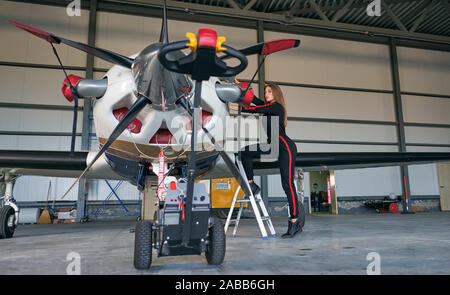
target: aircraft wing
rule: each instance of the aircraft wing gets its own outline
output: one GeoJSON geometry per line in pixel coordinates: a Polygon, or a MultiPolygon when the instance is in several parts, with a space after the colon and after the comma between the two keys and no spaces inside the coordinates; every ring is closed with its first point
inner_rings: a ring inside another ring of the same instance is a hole
{"type": "MultiPolygon", "coordinates": [[[[336,170],[381,167],[404,165],[426,164],[430,163],[450,161],[450,153],[442,152],[438,153],[420,152],[363,152],[356,153],[343,152],[339,153],[297,153],[295,164],[297,168],[302,168],[306,171],[336,170]]],[[[279,174],[279,161],[265,162],[255,158],[254,165],[255,175],[260,175],[279,174]]]]}
{"type": "MultiPolygon", "coordinates": [[[[34,151],[0,150],[0,174],[8,172],[14,175],[35,175],[57,177],[64,177],[75,178],[79,176],[83,170],[87,167],[87,163],[95,156],[97,152],[88,152],[84,151],[71,153],[63,151],[34,151]]],[[[126,179],[120,176],[112,170],[104,157],[94,164],[86,175],[86,178],[99,179],[124,180],[126,179]]]]}

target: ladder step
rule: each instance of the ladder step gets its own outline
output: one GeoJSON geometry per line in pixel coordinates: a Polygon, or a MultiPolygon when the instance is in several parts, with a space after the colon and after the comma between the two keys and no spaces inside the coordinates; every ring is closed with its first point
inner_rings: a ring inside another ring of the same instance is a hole
{"type": "Polygon", "coordinates": [[[238,199],[237,198],[236,203],[243,203],[250,202],[250,199],[238,199]]]}
{"type": "Polygon", "coordinates": [[[266,220],[270,220],[270,217],[268,216],[261,216],[261,220],[266,221],[266,220]]]}

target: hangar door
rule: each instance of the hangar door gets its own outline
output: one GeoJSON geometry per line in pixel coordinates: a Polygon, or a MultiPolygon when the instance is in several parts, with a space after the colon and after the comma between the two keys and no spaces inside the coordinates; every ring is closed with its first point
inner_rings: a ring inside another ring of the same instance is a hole
{"type": "Polygon", "coordinates": [[[450,211],[450,163],[438,163],[437,165],[439,186],[440,196],[441,210],[444,211],[450,211]]]}

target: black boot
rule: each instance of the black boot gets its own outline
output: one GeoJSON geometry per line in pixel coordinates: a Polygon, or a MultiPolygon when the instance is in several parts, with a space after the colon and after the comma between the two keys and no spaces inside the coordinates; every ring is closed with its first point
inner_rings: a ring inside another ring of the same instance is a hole
{"type": "Polygon", "coordinates": [[[250,187],[254,197],[255,196],[261,191],[261,190],[259,186],[253,182],[248,183],[250,184],[250,187]]]}
{"type": "Polygon", "coordinates": [[[289,219],[288,224],[288,229],[286,233],[282,235],[282,238],[290,238],[294,237],[296,233],[301,232],[302,232],[302,228],[298,220],[295,222],[291,222],[289,219]]]}

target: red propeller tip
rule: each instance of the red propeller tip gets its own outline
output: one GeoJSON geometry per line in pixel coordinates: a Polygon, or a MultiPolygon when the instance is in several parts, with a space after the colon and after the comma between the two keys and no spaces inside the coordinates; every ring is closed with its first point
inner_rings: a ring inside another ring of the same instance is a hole
{"type": "Polygon", "coordinates": [[[269,41],[265,44],[263,54],[266,55],[280,51],[292,48],[298,47],[300,43],[300,40],[290,39],[286,39],[288,40],[277,40],[269,41]]]}
{"type": "Polygon", "coordinates": [[[10,20],[10,23],[17,27],[30,33],[34,35],[51,43],[55,43],[58,44],[60,43],[59,40],[55,39],[51,34],[42,30],[35,28],[22,24],[19,23],[15,21],[10,20]]]}

